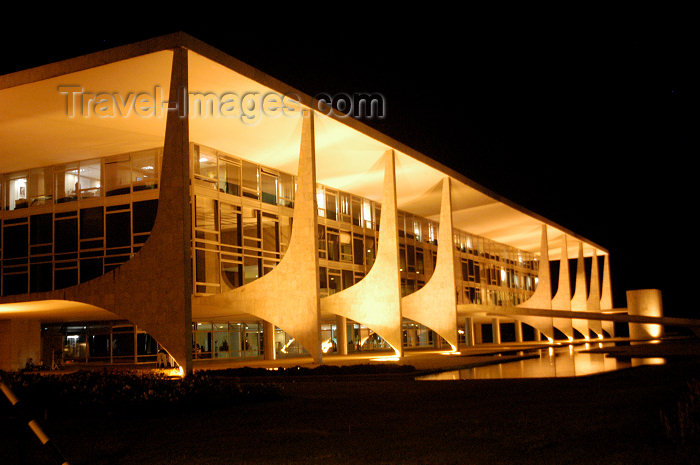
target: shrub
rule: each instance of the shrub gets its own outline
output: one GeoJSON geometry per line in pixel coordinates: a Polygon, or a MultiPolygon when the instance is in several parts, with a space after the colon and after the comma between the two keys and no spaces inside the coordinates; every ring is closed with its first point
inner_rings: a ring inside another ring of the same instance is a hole
{"type": "Polygon", "coordinates": [[[79,371],[71,374],[51,375],[13,373],[0,373],[3,381],[11,388],[26,407],[37,412],[68,413],[80,415],[101,414],[164,413],[179,408],[193,408],[202,409],[235,405],[278,398],[280,394],[279,388],[269,384],[248,384],[242,385],[231,380],[214,378],[205,373],[196,373],[183,379],[173,379],[161,374],[140,374],[125,372],[111,372],[79,371]]]}

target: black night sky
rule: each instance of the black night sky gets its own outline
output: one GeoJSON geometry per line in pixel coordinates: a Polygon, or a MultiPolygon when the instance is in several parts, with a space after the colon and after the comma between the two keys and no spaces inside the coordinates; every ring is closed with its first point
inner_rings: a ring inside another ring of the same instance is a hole
{"type": "MultiPolygon", "coordinates": [[[[499,18],[442,12],[438,15],[414,13],[413,22],[387,23],[369,15],[356,20],[375,27],[359,30],[341,22],[307,18],[278,22],[285,34],[267,34],[272,22],[260,23],[260,28],[243,30],[224,23],[198,27],[160,25],[129,32],[101,27],[82,27],[79,32],[68,26],[42,32],[31,42],[3,50],[2,74],[175,31],[182,30],[313,96],[321,92],[380,92],[387,98],[387,118],[364,122],[448,166],[501,195],[607,248],[611,253],[615,307],[625,306],[625,289],[661,288],[667,316],[700,316],[689,304],[687,293],[695,284],[693,261],[698,247],[690,218],[695,214],[694,169],[688,161],[698,153],[690,151],[691,102],[695,97],[690,69],[697,56],[691,29],[673,21],[663,26],[626,18],[624,22],[579,21],[552,26],[552,20],[502,22],[499,18]]],[[[13,36],[13,45],[23,39],[13,36]]]]}

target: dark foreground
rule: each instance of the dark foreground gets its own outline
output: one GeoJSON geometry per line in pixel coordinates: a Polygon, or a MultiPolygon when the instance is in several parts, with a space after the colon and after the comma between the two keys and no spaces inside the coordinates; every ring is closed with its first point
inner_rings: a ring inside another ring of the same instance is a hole
{"type": "MultiPolygon", "coordinates": [[[[676,412],[675,403],[683,397],[689,379],[700,379],[699,362],[680,362],[576,379],[485,380],[475,381],[414,381],[403,373],[384,376],[271,378],[269,382],[278,383],[281,395],[234,405],[216,405],[138,415],[116,412],[94,415],[84,411],[49,414],[47,419],[39,419],[71,464],[366,464],[509,464],[526,463],[549,464],[700,464],[700,447],[695,439],[682,442],[679,436],[663,424],[661,412],[676,412]]],[[[27,432],[20,437],[6,416],[0,419],[0,464],[16,464],[23,453],[27,464],[50,463],[38,441],[27,432]]],[[[228,378],[222,382],[234,385],[240,380],[228,378]]]]}

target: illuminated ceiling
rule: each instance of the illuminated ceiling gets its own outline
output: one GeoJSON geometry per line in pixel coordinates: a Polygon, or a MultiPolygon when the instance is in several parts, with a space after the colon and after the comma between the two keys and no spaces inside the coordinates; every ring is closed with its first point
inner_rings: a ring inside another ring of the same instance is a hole
{"type": "MultiPolygon", "coordinates": [[[[156,116],[139,116],[132,110],[127,116],[125,109],[112,106],[113,117],[92,114],[86,117],[77,110],[72,118],[67,115],[67,95],[58,92],[61,86],[79,86],[87,92],[109,92],[128,105],[130,97],[141,91],[167,101],[168,96],[173,45],[183,45],[189,48],[189,92],[208,92],[218,96],[229,92],[241,96],[254,93],[291,92],[286,85],[184,34],[177,34],[149,42],[135,44],[0,77],[0,174],[9,172],[161,146],[164,138],[165,111],[156,116]]],[[[317,177],[318,183],[380,201],[383,169],[379,164],[380,156],[391,147],[397,152],[396,168],[398,204],[400,209],[438,221],[440,204],[440,180],[447,175],[453,178],[454,227],[524,250],[539,253],[541,224],[549,224],[550,257],[557,260],[563,228],[491,192],[429,158],[383,135],[352,118],[333,118],[317,113],[316,127],[317,177]]],[[[190,140],[283,171],[296,174],[301,120],[288,116],[260,117],[256,124],[245,123],[238,117],[190,114],[190,140]]],[[[569,258],[577,257],[577,240],[584,240],[586,256],[597,248],[599,254],[607,251],[567,230],[569,238],[569,258]]],[[[294,91],[305,105],[314,104],[310,97],[294,91]]]]}

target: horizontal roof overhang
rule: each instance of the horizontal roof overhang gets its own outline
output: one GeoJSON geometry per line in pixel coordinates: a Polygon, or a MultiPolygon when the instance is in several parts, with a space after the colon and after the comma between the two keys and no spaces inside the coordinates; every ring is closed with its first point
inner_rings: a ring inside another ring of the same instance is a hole
{"type": "MultiPolygon", "coordinates": [[[[189,49],[189,90],[192,105],[198,99],[215,98],[219,103],[234,94],[260,106],[262,96],[272,92],[293,97],[303,107],[319,109],[318,102],[295,89],[186,34],[177,33],[11,74],[0,77],[0,173],[163,146],[166,113],[158,103],[169,99],[172,48],[183,47],[189,49]],[[79,98],[71,99],[79,88],[85,101],[93,94],[107,93],[115,98],[92,113],[93,104],[81,105],[79,98]],[[131,105],[139,92],[151,96],[161,111],[147,108],[148,103],[131,105]]],[[[398,209],[435,220],[439,218],[441,180],[448,175],[453,181],[453,218],[455,228],[533,253],[539,253],[541,224],[549,224],[550,258],[558,259],[560,237],[569,236],[568,257],[577,257],[577,240],[584,242],[585,255],[608,253],[605,249],[481,186],[455,171],[354,119],[343,115],[327,115],[316,111],[317,182],[381,202],[382,171],[381,155],[390,148],[396,151],[398,209]]],[[[190,140],[275,169],[296,174],[301,128],[300,120],[278,112],[274,117],[260,113],[260,107],[248,115],[262,114],[258,119],[190,111],[190,140]]]]}
{"type": "Polygon", "coordinates": [[[0,304],[0,320],[9,319],[40,320],[44,322],[91,321],[119,320],[123,319],[115,314],[101,308],[91,305],[74,301],[60,300],[38,300],[40,301],[23,302],[0,304]]]}

